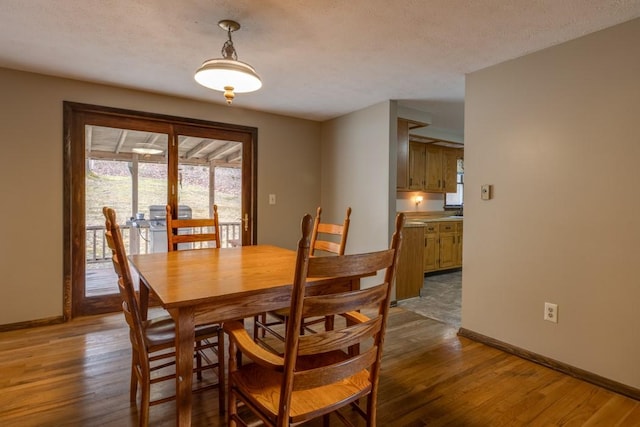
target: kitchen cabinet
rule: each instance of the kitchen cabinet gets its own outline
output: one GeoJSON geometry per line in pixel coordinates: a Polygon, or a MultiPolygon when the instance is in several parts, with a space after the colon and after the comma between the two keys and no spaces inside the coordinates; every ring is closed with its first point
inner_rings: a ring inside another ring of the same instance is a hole
{"type": "Polygon", "coordinates": [[[463,157],[463,149],[446,149],[442,151],[443,179],[443,190],[447,193],[457,193],[457,163],[458,159],[463,157]]]}
{"type": "Polygon", "coordinates": [[[396,299],[399,300],[418,296],[423,285],[424,274],[423,261],[423,235],[424,237],[423,227],[405,227],[402,232],[403,240],[396,275],[396,299]]]}
{"type": "Polygon", "coordinates": [[[442,192],[443,188],[443,169],[442,164],[443,154],[443,148],[429,144],[425,148],[426,161],[425,162],[425,181],[424,190],[428,192],[442,192]]]}
{"type": "Polygon", "coordinates": [[[409,149],[409,184],[408,188],[411,190],[423,191],[425,184],[425,173],[426,169],[425,160],[426,160],[425,153],[425,144],[413,142],[410,142],[409,149]]]}
{"type": "Polygon", "coordinates": [[[463,225],[462,221],[443,221],[441,222],[430,222],[425,224],[424,231],[424,263],[423,267],[425,273],[435,271],[460,267],[462,266],[462,233],[463,225]]]}
{"type": "Polygon", "coordinates": [[[397,123],[397,189],[405,189],[409,188],[409,125],[407,120],[398,118],[397,123]]]}
{"type": "Polygon", "coordinates": [[[408,189],[411,190],[442,193],[446,192],[455,193],[457,189],[456,174],[457,176],[457,159],[462,157],[462,150],[458,149],[410,141],[409,146],[408,160],[409,164],[408,171],[409,176],[408,181],[408,189]]]}
{"type": "Polygon", "coordinates": [[[403,241],[396,276],[396,300],[400,300],[419,296],[424,282],[424,273],[455,268],[462,266],[462,221],[448,220],[444,221],[433,221],[425,222],[423,226],[406,226],[403,230],[403,241]]]}
{"type": "Polygon", "coordinates": [[[453,222],[445,222],[439,224],[439,268],[452,268],[456,266],[457,258],[457,242],[458,238],[457,229],[457,224],[453,222]]]}
{"type": "Polygon", "coordinates": [[[463,241],[463,222],[461,221],[457,223],[457,238],[458,236],[457,246],[455,251],[456,255],[456,259],[455,266],[457,267],[461,267],[462,265],[463,241]]]}
{"type": "Polygon", "coordinates": [[[438,223],[426,223],[424,229],[424,251],[423,272],[434,271],[439,269],[439,256],[438,223]]]}
{"type": "Polygon", "coordinates": [[[409,134],[410,130],[427,126],[428,124],[401,118],[397,118],[397,180],[396,185],[398,190],[410,190],[410,151],[410,138],[409,134]]]}

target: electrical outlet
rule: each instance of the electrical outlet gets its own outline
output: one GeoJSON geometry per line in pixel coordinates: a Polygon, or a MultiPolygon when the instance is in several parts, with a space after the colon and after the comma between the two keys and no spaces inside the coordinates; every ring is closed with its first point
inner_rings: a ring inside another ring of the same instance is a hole
{"type": "Polygon", "coordinates": [[[276,203],[276,195],[274,194],[269,194],[269,204],[271,205],[275,205],[276,203]]]}
{"type": "Polygon", "coordinates": [[[558,308],[557,304],[546,302],[545,301],[544,310],[544,320],[556,323],[558,322],[558,308]]]}

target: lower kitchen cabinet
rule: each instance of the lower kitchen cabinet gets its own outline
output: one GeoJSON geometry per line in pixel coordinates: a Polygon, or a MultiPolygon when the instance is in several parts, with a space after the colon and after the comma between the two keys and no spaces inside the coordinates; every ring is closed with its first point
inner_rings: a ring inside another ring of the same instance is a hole
{"type": "Polygon", "coordinates": [[[423,227],[405,227],[402,232],[403,240],[396,275],[396,299],[400,300],[419,296],[420,290],[422,288],[424,275],[423,264],[423,249],[424,251],[423,238],[424,234],[423,227]]]}
{"type": "Polygon", "coordinates": [[[396,301],[419,296],[423,285],[424,273],[462,267],[462,221],[436,221],[434,222],[427,222],[422,226],[404,228],[402,246],[396,274],[396,301]]]}
{"type": "Polygon", "coordinates": [[[440,252],[438,236],[438,223],[426,223],[424,229],[424,253],[423,272],[439,270],[439,254],[440,252]]]}
{"type": "Polygon", "coordinates": [[[455,263],[457,267],[461,267],[462,265],[463,241],[463,222],[461,221],[457,223],[457,229],[458,239],[456,251],[456,263],[455,263]]]}
{"type": "Polygon", "coordinates": [[[426,224],[424,228],[424,273],[429,272],[460,267],[462,266],[462,221],[444,221],[442,222],[431,222],[426,224]]]}
{"type": "Polygon", "coordinates": [[[439,269],[448,268],[452,268],[456,266],[457,258],[457,224],[452,222],[439,223],[439,269]]]}

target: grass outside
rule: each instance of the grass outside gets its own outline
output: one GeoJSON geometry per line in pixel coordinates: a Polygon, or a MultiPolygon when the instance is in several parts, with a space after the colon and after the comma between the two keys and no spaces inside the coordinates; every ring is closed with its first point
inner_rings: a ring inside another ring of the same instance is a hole
{"type": "MultiPolygon", "coordinates": [[[[96,226],[100,227],[104,226],[103,206],[109,206],[116,211],[118,222],[122,226],[137,213],[132,211],[132,181],[126,162],[94,161],[91,172],[86,176],[86,227],[96,226]]],[[[210,218],[209,193],[209,169],[201,167],[184,167],[178,188],[179,204],[190,206],[193,218],[210,218]]],[[[215,186],[216,184],[215,203],[218,207],[220,222],[230,222],[239,223],[241,219],[240,193],[241,189],[239,171],[228,168],[216,168],[215,186]]],[[[166,165],[147,165],[146,169],[139,174],[138,211],[145,214],[145,218],[149,219],[149,205],[166,205],[167,196],[166,165]]],[[[88,229],[86,236],[87,259],[100,258],[104,255],[103,243],[104,233],[100,230],[94,233],[88,229]]],[[[130,230],[122,228],[124,243],[128,247],[130,230]]],[[[149,237],[142,235],[140,239],[140,252],[144,253],[145,238],[149,237]]],[[[149,230],[135,229],[142,234],[149,230]]]]}
{"type": "MultiPolygon", "coordinates": [[[[114,208],[118,216],[118,222],[122,224],[137,213],[131,211],[132,180],[130,176],[112,175],[93,173],[87,175],[86,182],[86,226],[104,225],[104,219],[101,208],[106,205],[114,208]]],[[[238,185],[229,184],[226,182],[238,180],[236,176],[224,176],[229,174],[216,174],[216,187],[221,187],[222,191],[215,191],[215,201],[221,222],[239,222],[241,218],[240,193],[238,185]]],[[[210,217],[208,181],[208,171],[206,180],[190,179],[183,179],[178,189],[180,205],[186,205],[191,208],[193,218],[206,218],[210,217]]],[[[167,186],[165,177],[139,177],[138,212],[145,213],[145,218],[149,218],[149,205],[165,205],[167,198],[167,186]]]]}

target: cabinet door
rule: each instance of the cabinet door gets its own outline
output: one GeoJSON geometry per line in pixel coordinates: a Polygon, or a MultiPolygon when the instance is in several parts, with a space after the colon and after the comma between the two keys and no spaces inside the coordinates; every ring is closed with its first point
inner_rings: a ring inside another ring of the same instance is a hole
{"type": "Polygon", "coordinates": [[[457,223],[457,239],[456,258],[456,266],[461,267],[462,265],[462,259],[463,237],[463,222],[461,221],[457,223]]]}
{"type": "Polygon", "coordinates": [[[409,186],[409,174],[408,170],[409,160],[409,124],[407,120],[398,118],[397,123],[397,189],[407,189],[409,186]]]}
{"type": "Polygon", "coordinates": [[[421,143],[410,142],[409,147],[409,189],[414,190],[423,190],[425,182],[425,145],[421,143]]]}
{"type": "Polygon", "coordinates": [[[457,160],[459,156],[458,153],[459,150],[453,149],[443,149],[443,184],[444,192],[451,193],[457,193],[457,160]]]}
{"type": "Polygon", "coordinates": [[[457,243],[456,222],[446,222],[439,225],[439,268],[451,268],[455,266],[457,262],[457,250],[458,246],[457,243]]]}
{"type": "Polygon", "coordinates": [[[425,149],[426,155],[426,170],[425,172],[426,176],[425,191],[438,192],[442,192],[443,188],[442,177],[442,149],[438,147],[427,145],[425,149]]]}
{"type": "Polygon", "coordinates": [[[423,285],[424,276],[423,265],[423,245],[424,234],[423,227],[405,227],[402,232],[403,237],[402,248],[396,276],[396,300],[400,300],[418,296],[423,285]]]}
{"type": "Polygon", "coordinates": [[[438,243],[438,223],[429,223],[424,228],[424,272],[434,271],[438,269],[439,244],[438,243]]]}

